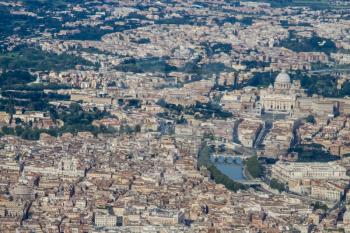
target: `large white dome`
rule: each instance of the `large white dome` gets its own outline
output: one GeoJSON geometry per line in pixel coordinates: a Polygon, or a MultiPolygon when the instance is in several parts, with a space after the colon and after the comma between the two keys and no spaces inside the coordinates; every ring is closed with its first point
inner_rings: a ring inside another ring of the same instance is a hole
{"type": "Polygon", "coordinates": [[[290,77],[286,72],[284,69],[276,78],[275,83],[281,83],[285,84],[287,83],[291,83],[291,81],[290,77]]]}

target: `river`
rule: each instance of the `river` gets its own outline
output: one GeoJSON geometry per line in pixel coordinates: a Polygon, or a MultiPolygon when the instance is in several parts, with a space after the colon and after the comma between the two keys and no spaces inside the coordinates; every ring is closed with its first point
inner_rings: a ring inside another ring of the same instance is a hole
{"type": "Polygon", "coordinates": [[[245,176],[243,174],[243,170],[244,166],[241,160],[240,159],[236,159],[236,161],[232,161],[231,159],[228,159],[228,162],[224,162],[224,160],[222,159],[217,160],[219,161],[214,161],[212,158],[212,160],[217,168],[223,173],[233,180],[242,181],[242,180],[246,180],[245,176]]]}

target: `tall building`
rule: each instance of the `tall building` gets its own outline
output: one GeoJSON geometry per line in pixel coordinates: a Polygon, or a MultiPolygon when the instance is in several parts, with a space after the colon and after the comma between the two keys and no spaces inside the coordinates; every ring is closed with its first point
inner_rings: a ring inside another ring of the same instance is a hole
{"type": "Polygon", "coordinates": [[[260,91],[260,104],[265,112],[284,112],[288,113],[293,111],[296,107],[297,103],[297,99],[299,95],[298,92],[300,92],[300,86],[297,81],[292,83],[289,75],[288,75],[284,69],[276,78],[273,86],[271,85],[266,89],[260,91]]]}

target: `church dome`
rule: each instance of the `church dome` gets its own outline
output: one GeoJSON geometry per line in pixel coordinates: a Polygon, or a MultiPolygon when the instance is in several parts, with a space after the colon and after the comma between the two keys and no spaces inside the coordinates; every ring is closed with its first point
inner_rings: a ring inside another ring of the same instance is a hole
{"type": "Polygon", "coordinates": [[[276,78],[275,83],[291,83],[291,81],[290,77],[286,72],[284,69],[276,78]]]}

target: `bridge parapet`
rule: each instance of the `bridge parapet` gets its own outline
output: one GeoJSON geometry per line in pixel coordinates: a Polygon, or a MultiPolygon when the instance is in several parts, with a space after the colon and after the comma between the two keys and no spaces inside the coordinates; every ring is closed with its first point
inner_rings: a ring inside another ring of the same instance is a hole
{"type": "Polygon", "coordinates": [[[244,160],[249,158],[253,156],[253,155],[244,154],[240,155],[234,154],[236,155],[228,154],[213,154],[212,156],[214,159],[219,158],[217,159],[221,158],[225,158],[223,159],[229,158],[236,159],[238,158],[244,160]]]}
{"type": "Polygon", "coordinates": [[[263,182],[262,181],[258,179],[253,179],[255,180],[248,180],[236,181],[244,185],[255,186],[261,186],[263,182]]]}

